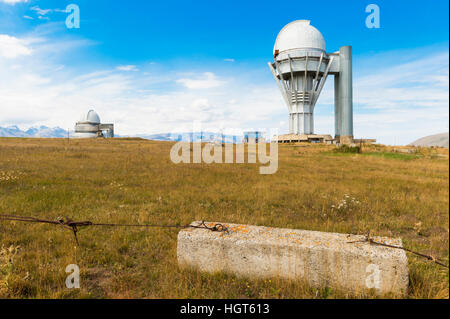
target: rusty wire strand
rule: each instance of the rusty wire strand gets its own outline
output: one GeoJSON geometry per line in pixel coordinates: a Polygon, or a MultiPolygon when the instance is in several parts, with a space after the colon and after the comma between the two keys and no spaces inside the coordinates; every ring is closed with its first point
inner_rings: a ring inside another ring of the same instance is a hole
{"type": "Polygon", "coordinates": [[[373,239],[370,234],[369,230],[365,236],[365,239],[357,241],[352,241],[347,243],[362,243],[367,242],[370,244],[387,247],[390,248],[403,250],[405,251],[413,254],[427,259],[435,263],[448,269],[449,269],[449,266],[438,260],[433,256],[420,253],[407,248],[388,244],[378,242],[373,239]]]}
{"type": "Polygon", "coordinates": [[[79,227],[95,226],[106,227],[124,227],[167,228],[178,228],[182,229],[189,228],[204,229],[212,231],[221,232],[228,232],[228,228],[221,224],[215,224],[212,226],[207,226],[203,220],[199,225],[171,225],[149,224],[127,224],[105,223],[94,223],[90,221],[82,221],[78,222],[73,220],[69,218],[64,219],[59,217],[55,220],[42,219],[33,217],[20,216],[12,215],[6,215],[0,214],[0,220],[16,221],[25,222],[38,223],[42,223],[51,224],[59,226],[72,230],[76,242],[79,247],[79,244],[77,234],[79,227]]]}
{"type": "MultiPolygon", "coordinates": [[[[0,214],[0,220],[18,221],[22,222],[43,223],[58,225],[72,230],[74,235],[75,240],[78,246],[79,244],[77,234],[79,230],[78,227],[96,226],[111,227],[141,227],[150,228],[148,227],[157,228],[178,228],[182,229],[189,228],[204,229],[219,232],[228,232],[228,228],[221,224],[215,224],[211,227],[207,226],[203,220],[199,225],[171,225],[149,224],[128,224],[106,223],[93,223],[89,221],[84,221],[78,222],[74,221],[69,218],[64,219],[60,217],[56,220],[38,219],[40,218],[21,216],[0,214]]],[[[449,266],[439,261],[433,256],[420,253],[403,247],[386,244],[375,241],[370,235],[370,231],[365,235],[365,239],[357,241],[352,241],[347,243],[367,242],[370,244],[382,246],[390,248],[403,250],[427,259],[439,265],[449,269],[449,266]]]]}

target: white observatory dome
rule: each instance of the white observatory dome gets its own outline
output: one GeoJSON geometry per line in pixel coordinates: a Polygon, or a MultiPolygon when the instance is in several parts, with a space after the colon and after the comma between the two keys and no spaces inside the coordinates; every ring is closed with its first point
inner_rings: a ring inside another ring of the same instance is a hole
{"type": "Polygon", "coordinates": [[[325,41],[322,35],[315,27],[311,26],[309,20],[298,20],[290,23],[285,26],[279,33],[276,40],[274,48],[274,56],[277,52],[280,53],[290,50],[299,49],[311,49],[315,50],[326,51],[325,41]]]}
{"type": "Polygon", "coordinates": [[[95,111],[91,109],[86,115],[83,115],[75,125],[75,133],[73,137],[78,138],[92,138],[103,137],[110,138],[114,137],[114,124],[109,124],[101,123],[99,115],[95,111]]]}
{"type": "Polygon", "coordinates": [[[100,124],[100,118],[98,114],[93,110],[89,110],[87,114],[88,115],[82,115],[79,121],[79,123],[87,123],[100,124]]]}

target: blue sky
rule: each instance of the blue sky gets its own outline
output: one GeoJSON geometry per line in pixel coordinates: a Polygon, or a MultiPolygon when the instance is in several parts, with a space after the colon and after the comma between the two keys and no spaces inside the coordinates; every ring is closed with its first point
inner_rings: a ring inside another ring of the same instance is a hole
{"type": "MultiPolygon", "coordinates": [[[[17,124],[22,127],[41,125],[71,127],[80,114],[94,107],[105,121],[115,121],[117,134],[153,133],[189,130],[193,120],[201,120],[206,128],[278,128],[281,133],[287,130],[287,109],[267,66],[276,36],[284,25],[296,19],[308,19],[324,36],[329,53],[344,45],[353,45],[354,70],[355,136],[373,138],[388,144],[403,144],[425,135],[448,131],[448,1],[435,0],[426,5],[421,1],[298,1],[285,1],[280,7],[272,1],[150,1],[74,0],[70,1],[0,0],[0,126],[17,124]],[[380,7],[381,29],[369,29],[365,26],[366,6],[372,2],[380,7]],[[63,11],[70,2],[80,7],[81,24],[79,29],[68,29],[65,24],[67,14],[63,11]]],[[[316,129],[318,133],[334,133],[332,113],[332,81],[328,81],[316,108],[316,129]]]]}

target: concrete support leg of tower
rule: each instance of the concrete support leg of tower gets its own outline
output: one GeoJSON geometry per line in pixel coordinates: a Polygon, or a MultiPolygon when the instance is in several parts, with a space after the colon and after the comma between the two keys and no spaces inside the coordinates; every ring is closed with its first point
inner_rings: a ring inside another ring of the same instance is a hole
{"type": "Polygon", "coordinates": [[[303,129],[304,134],[314,134],[313,116],[313,114],[311,113],[305,113],[303,114],[304,120],[304,131],[303,129]]]}
{"type": "Polygon", "coordinates": [[[291,134],[295,134],[294,118],[294,114],[292,113],[290,114],[289,115],[289,133],[291,134]]]}
{"type": "Polygon", "coordinates": [[[314,130],[313,119],[313,114],[311,113],[296,113],[295,116],[295,133],[293,134],[313,134],[314,130]]]}
{"type": "Polygon", "coordinates": [[[340,79],[338,74],[337,73],[334,77],[334,100],[335,106],[334,104],[335,121],[334,126],[335,124],[335,140],[338,144],[340,141],[340,137],[341,117],[341,111],[339,103],[340,103],[339,98],[339,83],[340,79]]]}
{"type": "Polygon", "coordinates": [[[293,132],[294,134],[298,134],[299,130],[299,124],[298,117],[298,113],[294,113],[293,116],[293,132]]]}

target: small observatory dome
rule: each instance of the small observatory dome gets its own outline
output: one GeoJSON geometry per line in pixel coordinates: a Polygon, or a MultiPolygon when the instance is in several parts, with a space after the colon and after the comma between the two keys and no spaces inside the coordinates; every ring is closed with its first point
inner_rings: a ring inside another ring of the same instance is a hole
{"type": "Polygon", "coordinates": [[[290,23],[285,26],[279,33],[276,40],[274,48],[274,55],[278,55],[278,54],[286,51],[298,49],[317,50],[325,52],[326,50],[325,41],[322,35],[315,27],[311,26],[309,20],[298,20],[290,23]]]}
{"type": "Polygon", "coordinates": [[[82,115],[78,122],[76,123],[75,127],[75,131],[74,138],[95,138],[101,136],[100,121],[100,117],[95,111],[91,109],[86,115],[82,115]]]}
{"type": "Polygon", "coordinates": [[[82,115],[78,122],[76,122],[75,127],[75,131],[74,138],[95,138],[99,137],[112,138],[114,137],[114,124],[109,124],[101,123],[99,115],[95,111],[91,109],[86,115],[82,115]]]}
{"type": "Polygon", "coordinates": [[[99,115],[93,110],[91,108],[86,115],[83,114],[80,118],[79,123],[86,123],[99,124],[101,123],[99,115]]]}

